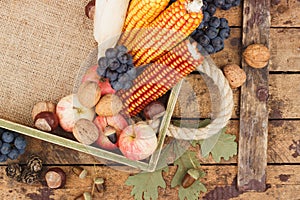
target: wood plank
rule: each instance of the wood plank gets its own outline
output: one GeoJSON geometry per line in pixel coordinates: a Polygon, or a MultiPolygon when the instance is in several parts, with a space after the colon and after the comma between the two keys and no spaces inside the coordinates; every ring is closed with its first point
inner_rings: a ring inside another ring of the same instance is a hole
{"type": "Polygon", "coordinates": [[[284,1],[276,0],[272,0],[271,7],[271,25],[275,27],[300,27],[300,4],[298,0],[290,0],[284,1]]]}
{"type": "Polygon", "coordinates": [[[300,70],[300,33],[299,35],[300,30],[291,28],[292,29],[285,29],[279,28],[281,29],[271,29],[270,32],[270,49],[271,53],[270,64],[270,71],[290,71],[299,72],[300,70]]]}
{"type": "Polygon", "coordinates": [[[242,4],[241,2],[240,6],[234,7],[229,10],[226,11],[221,9],[217,9],[215,16],[219,17],[220,18],[222,17],[227,19],[229,23],[229,26],[237,26],[241,27],[242,25],[242,4]]]}
{"type": "MultiPolygon", "coordinates": [[[[289,118],[300,119],[300,103],[299,99],[300,91],[300,74],[269,74],[269,100],[268,98],[269,118],[272,119],[280,119],[289,118]]],[[[193,74],[187,77],[182,90],[179,96],[179,102],[176,106],[174,112],[173,117],[180,118],[196,118],[200,116],[202,118],[209,118],[211,110],[211,106],[210,93],[207,86],[200,74],[193,74]]],[[[239,103],[240,89],[234,91],[234,110],[231,118],[239,118],[239,103]]]]}
{"type": "MultiPolygon", "coordinates": [[[[65,187],[55,190],[51,190],[41,184],[32,186],[16,182],[8,178],[5,174],[5,166],[1,166],[0,169],[2,176],[0,180],[1,188],[0,195],[5,199],[30,199],[34,200],[47,199],[73,199],[77,196],[86,191],[91,191],[91,182],[92,178],[96,172],[105,179],[106,191],[103,193],[96,194],[95,199],[133,199],[130,195],[132,187],[126,186],[125,182],[130,173],[122,171],[118,171],[107,167],[82,166],[88,170],[89,176],[84,179],[80,179],[71,172],[72,166],[59,166],[67,173],[67,181],[65,187]]],[[[258,196],[262,196],[268,199],[285,199],[282,197],[289,197],[294,192],[299,193],[295,189],[300,187],[300,166],[283,166],[277,165],[275,166],[268,166],[267,183],[272,187],[264,193],[245,193],[238,197],[258,196]]],[[[215,199],[221,199],[225,195],[233,197],[237,192],[235,178],[237,174],[237,166],[202,166],[203,169],[207,174],[201,181],[205,184],[208,190],[207,194],[200,194],[199,197],[204,197],[209,194],[214,194],[215,199]]],[[[174,188],[170,188],[170,182],[176,170],[176,167],[170,167],[169,172],[163,174],[167,184],[166,189],[159,188],[159,200],[166,199],[178,199],[177,193],[178,187],[174,188]]],[[[207,200],[212,198],[203,198],[207,200]]],[[[290,200],[294,198],[286,198],[290,200]]]]}
{"type": "MultiPolygon", "coordinates": [[[[267,106],[268,84],[268,67],[261,69],[254,69],[250,67],[243,61],[242,66],[248,76],[245,84],[241,88],[240,118],[239,145],[238,162],[239,166],[238,171],[238,187],[240,191],[247,191],[251,190],[258,191],[264,191],[266,188],[266,174],[265,170],[267,163],[267,147],[268,125],[268,110],[267,106]]],[[[269,46],[270,10],[270,2],[268,1],[244,0],[243,21],[243,38],[242,42],[244,48],[254,43],[262,44],[269,46]]]]}
{"type": "Polygon", "coordinates": [[[300,74],[271,74],[269,80],[269,88],[270,86],[268,103],[269,105],[269,117],[272,119],[278,119],[291,118],[300,119],[300,103],[299,99],[300,93],[300,74]]]}
{"type": "Polygon", "coordinates": [[[242,51],[241,38],[241,28],[231,28],[230,33],[230,37],[224,41],[224,49],[221,51],[212,55],[211,56],[211,57],[217,66],[221,68],[222,67],[228,64],[236,64],[240,65],[241,61],[241,54],[240,52],[242,51]]]}
{"type": "MultiPolygon", "coordinates": [[[[205,82],[205,81],[200,74],[193,74],[188,76],[183,83],[178,99],[178,102],[174,110],[173,117],[182,118],[209,118],[213,106],[221,100],[217,96],[211,101],[210,94],[217,94],[216,88],[209,82],[205,82]]],[[[234,105],[235,103],[234,111],[232,115],[233,119],[238,117],[239,92],[239,90],[235,90],[233,96],[234,94],[234,105]]]]}

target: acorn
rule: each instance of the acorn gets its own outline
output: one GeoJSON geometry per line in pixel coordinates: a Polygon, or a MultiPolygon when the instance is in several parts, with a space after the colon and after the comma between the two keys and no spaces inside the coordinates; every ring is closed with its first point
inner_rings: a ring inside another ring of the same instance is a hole
{"type": "Polygon", "coordinates": [[[199,171],[196,169],[189,169],[185,175],[182,181],[182,186],[183,188],[187,188],[191,186],[200,176],[199,171]]]}
{"type": "Polygon", "coordinates": [[[95,177],[97,178],[94,178],[94,185],[97,191],[98,192],[102,192],[104,189],[104,179],[99,177],[95,177]]]}
{"type": "Polygon", "coordinates": [[[77,175],[80,179],[82,179],[86,177],[88,172],[87,171],[87,170],[82,168],[82,167],[77,166],[72,168],[73,173],[77,175]]]}

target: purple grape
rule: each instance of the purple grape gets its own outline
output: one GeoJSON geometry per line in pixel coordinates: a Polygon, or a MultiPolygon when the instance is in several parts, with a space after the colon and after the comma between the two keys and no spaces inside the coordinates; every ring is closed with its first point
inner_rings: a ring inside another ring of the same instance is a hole
{"type": "Polygon", "coordinates": [[[20,150],[21,149],[25,149],[27,144],[27,143],[24,137],[20,136],[19,136],[15,138],[14,142],[14,146],[18,149],[20,150]]]}
{"type": "Polygon", "coordinates": [[[211,54],[215,52],[215,50],[213,46],[211,45],[207,45],[209,46],[204,47],[205,51],[209,54],[211,54]]]}
{"type": "Polygon", "coordinates": [[[217,8],[216,7],[214,4],[209,4],[207,8],[207,11],[212,17],[215,13],[217,8]]]}
{"type": "Polygon", "coordinates": [[[14,140],[14,136],[13,132],[9,131],[6,131],[2,133],[2,140],[3,142],[10,143],[14,140]]]}
{"type": "Polygon", "coordinates": [[[218,34],[218,30],[217,29],[213,27],[209,27],[206,31],[206,35],[211,39],[215,38],[218,34]]]}
{"type": "Polygon", "coordinates": [[[208,36],[204,35],[203,35],[199,37],[199,42],[202,46],[206,47],[205,46],[209,45],[210,41],[210,38],[208,36]]]}
{"type": "Polygon", "coordinates": [[[217,28],[220,26],[220,21],[218,17],[212,17],[209,22],[209,26],[217,28]]]}
{"type": "Polygon", "coordinates": [[[118,50],[115,48],[108,48],[105,52],[105,56],[108,58],[116,58],[118,53],[118,50]]]}
{"type": "Polygon", "coordinates": [[[7,155],[0,154],[0,162],[4,162],[8,159],[7,155]]]}
{"type": "Polygon", "coordinates": [[[6,155],[9,153],[10,153],[11,149],[11,145],[8,143],[3,143],[1,149],[0,150],[1,154],[6,155]]]}
{"type": "Polygon", "coordinates": [[[11,159],[12,160],[13,160],[17,159],[19,155],[19,151],[17,149],[13,148],[7,155],[7,157],[11,159]]]}
{"type": "Polygon", "coordinates": [[[226,18],[220,18],[220,24],[219,28],[229,28],[228,21],[226,18]]]}
{"type": "Polygon", "coordinates": [[[225,29],[221,29],[219,32],[219,36],[224,39],[227,39],[230,35],[230,29],[228,28],[224,28],[225,29]]]}
{"type": "Polygon", "coordinates": [[[108,60],[109,68],[113,71],[119,68],[120,67],[120,63],[117,58],[111,58],[108,60]]]}
{"type": "Polygon", "coordinates": [[[215,6],[220,8],[225,4],[225,0],[214,0],[214,2],[215,6]]]}
{"type": "Polygon", "coordinates": [[[225,4],[221,6],[221,9],[224,10],[229,10],[232,6],[232,4],[225,4]]]}

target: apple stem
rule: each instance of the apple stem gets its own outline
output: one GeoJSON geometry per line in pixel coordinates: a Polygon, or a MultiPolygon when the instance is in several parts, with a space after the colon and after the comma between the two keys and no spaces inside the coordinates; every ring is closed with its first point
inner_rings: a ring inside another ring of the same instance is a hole
{"type": "Polygon", "coordinates": [[[73,109],[76,109],[78,113],[82,113],[82,109],[78,107],[74,106],[73,105],[73,109]]]}

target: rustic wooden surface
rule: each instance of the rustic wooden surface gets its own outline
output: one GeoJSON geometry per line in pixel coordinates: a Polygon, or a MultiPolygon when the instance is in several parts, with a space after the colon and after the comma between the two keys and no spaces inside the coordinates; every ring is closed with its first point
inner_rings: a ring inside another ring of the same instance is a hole
{"type": "MultiPolygon", "coordinates": [[[[266,188],[266,177],[267,155],[268,117],[268,106],[267,102],[269,93],[269,65],[268,65],[260,69],[251,68],[242,58],[242,67],[246,73],[247,77],[245,84],[242,85],[241,90],[239,140],[238,165],[238,175],[237,179],[238,183],[238,187],[240,191],[249,191],[253,190],[263,192],[266,188]]],[[[244,0],[243,11],[243,22],[242,47],[244,49],[253,44],[263,44],[269,48],[270,20],[270,1],[244,0]]]]}
{"type": "MultiPolygon", "coordinates": [[[[299,199],[300,193],[300,157],[293,157],[294,150],[290,150],[289,146],[295,141],[300,140],[300,68],[300,58],[299,54],[300,40],[299,30],[300,26],[300,4],[298,0],[282,1],[271,0],[271,20],[270,41],[271,55],[269,85],[270,96],[268,101],[269,113],[269,126],[267,160],[268,164],[266,180],[267,190],[261,193],[255,192],[246,192],[242,194],[236,188],[237,166],[237,155],[228,161],[222,160],[220,164],[216,164],[211,158],[206,159],[199,157],[207,174],[203,181],[208,190],[206,194],[200,194],[199,199],[238,199],[242,200],[253,199],[283,199],[294,200],[299,199]]],[[[106,179],[107,190],[102,194],[98,194],[99,199],[133,199],[130,194],[132,188],[124,184],[130,174],[102,165],[103,162],[94,157],[35,139],[28,138],[29,144],[26,153],[19,159],[22,164],[27,156],[33,153],[38,154],[44,159],[47,167],[60,166],[67,172],[68,178],[67,184],[63,189],[51,190],[42,185],[32,186],[18,183],[8,179],[5,174],[6,163],[0,164],[0,191],[1,199],[31,199],[36,200],[47,199],[72,199],[83,192],[91,190],[90,177],[80,180],[69,172],[73,165],[81,165],[87,169],[90,174],[94,173],[93,164],[97,164],[96,171],[106,179]]],[[[242,19],[241,8],[235,8],[226,12],[217,11],[219,16],[225,16],[232,27],[231,37],[226,41],[225,50],[211,57],[220,68],[228,63],[240,63],[242,48],[241,32],[242,19]]],[[[200,78],[196,73],[187,78],[193,83],[192,87],[197,89],[196,98],[201,106],[201,118],[209,117],[209,106],[202,102],[209,102],[209,93],[202,83],[194,81],[200,78]]],[[[234,91],[235,109],[231,120],[228,126],[227,133],[238,135],[239,127],[239,101],[240,89],[234,91]]],[[[177,199],[177,188],[170,188],[170,181],[176,169],[172,166],[170,172],[163,175],[168,184],[166,189],[159,189],[159,199],[177,199]]],[[[180,117],[178,110],[174,113],[174,117],[180,117]]]]}

